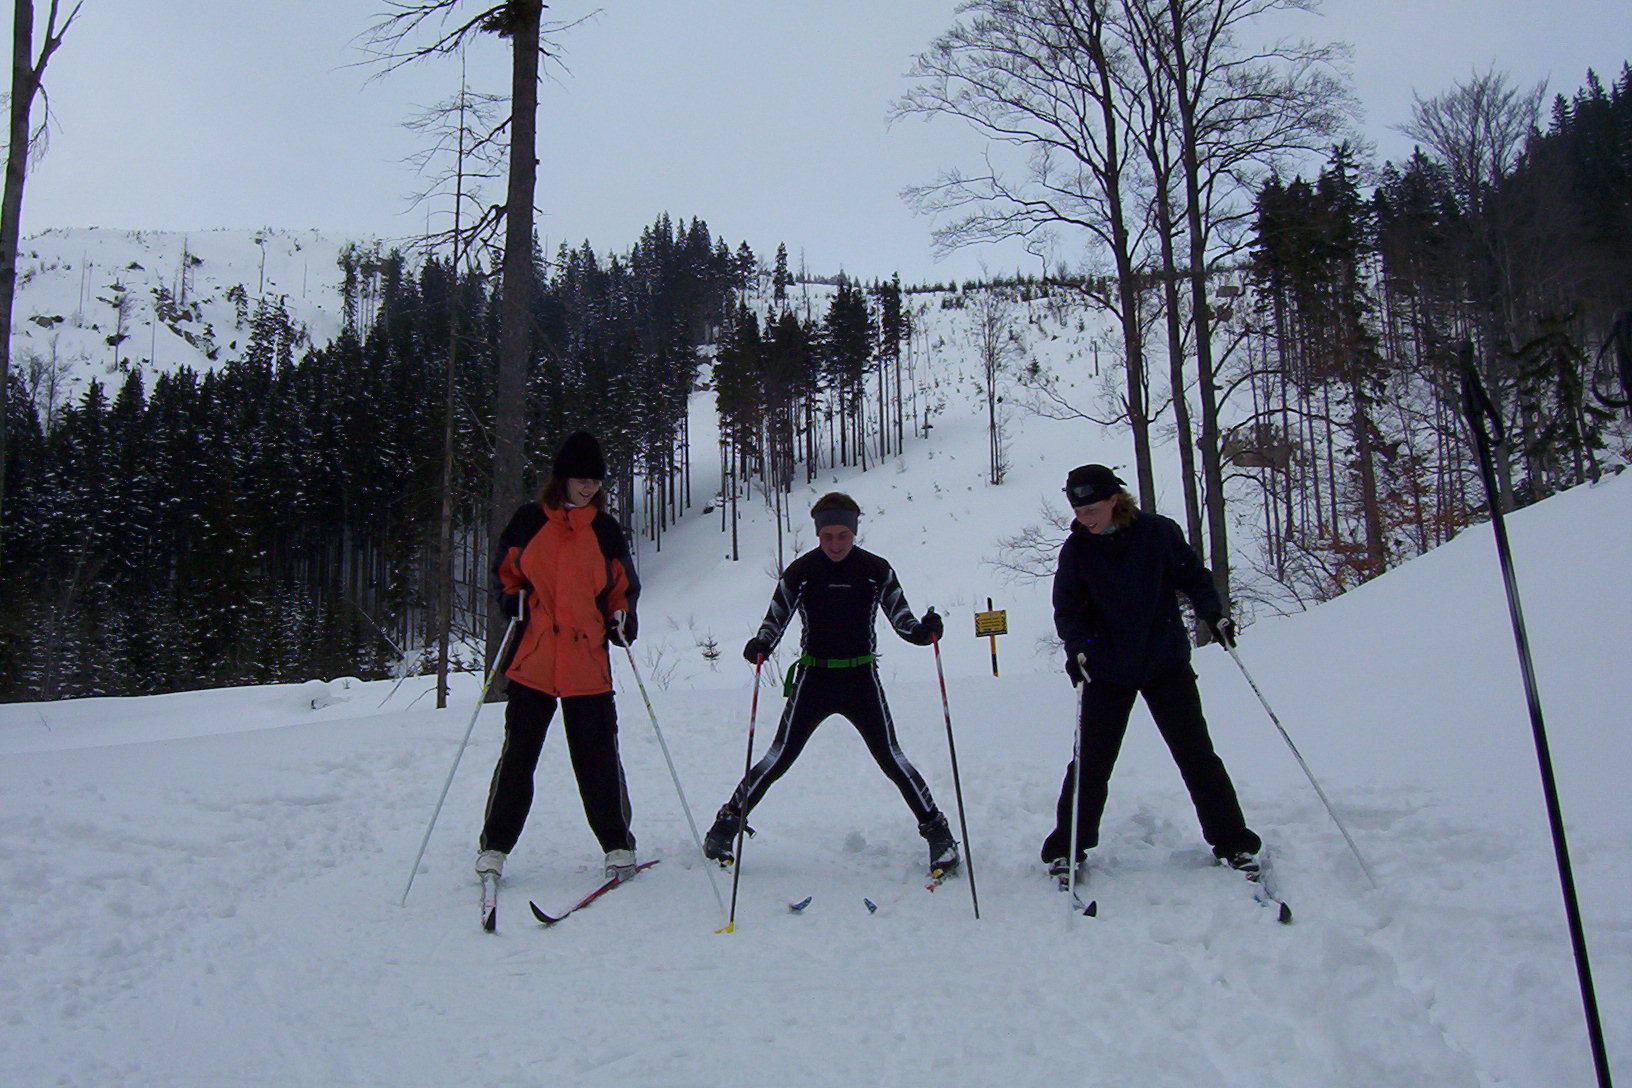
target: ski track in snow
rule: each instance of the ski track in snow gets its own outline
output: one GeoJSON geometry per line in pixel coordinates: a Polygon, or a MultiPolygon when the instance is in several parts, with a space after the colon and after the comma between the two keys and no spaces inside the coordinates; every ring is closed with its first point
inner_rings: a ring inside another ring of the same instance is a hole
{"type": "MultiPolygon", "coordinates": [[[[461,774],[407,911],[395,903],[432,796],[424,769],[452,756],[444,715],[386,713],[183,741],[13,755],[4,797],[4,1058],[6,1083],[164,1085],[1056,1084],[1064,1067],[1090,1084],[1221,1085],[1536,1084],[1581,1067],[1579,1014],[1544,841],[1485,826],[1419,788],[1380,790],[1348,809],[1361,840],[1374,848],[1383,891],[1370,891],[1321,809],[1298,789],[1245,790],[1271,839],[1296,925],[1277,926],[1239,878],[1212,865],[1169,767],[1133,752],[1118,774],[1092,885],[1102,916],[1074,919],[1031,857],[1049,818],[1058,769],[1032,749],[972,744],[963,762],[983,920],[973,920],[966,877],[922,891],[922,847],[898,802],[841,722],[819,732],[802,761],[754,815],[761,834],[746,846],[736,933],[716,935],[719,918],[652,738],[623,725],[644,853],[667,862],[550,932],[526,918],[525,899],[565,904],[600,878],[565,767],[544,761],[529,850],[517,850],[502,893],[498,936],[478,931],[467,814],[480,810],[485,773],[461,774]],[[835,799],[822,783],[855,782],[835,799]],[[814,896],[798,917],[785,903],[814,896]]],[[[709,693],[669,698],[684,782],[729,786],[693,724],[709,693]]],[[[1625,1008],[1625,916],[1598,950],[1610,1008],[1625,1008]]],[[[466,759],[485,770],[496,754],[498,708],[488,708],[466,759]]],[[[1579,841],[1588,876],[1626,843],[1590,833],[1579,841]]],[[[914,713],[915,747],[928,755],[934,716],[914,713]]],[[[922,684],[898,686],[897,704],[933,707],[922,684]]]]}

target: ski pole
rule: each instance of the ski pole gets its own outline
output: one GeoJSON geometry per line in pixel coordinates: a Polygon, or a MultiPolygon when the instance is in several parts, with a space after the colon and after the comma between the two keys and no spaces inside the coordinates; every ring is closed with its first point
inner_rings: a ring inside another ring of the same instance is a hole
{"type": "Polygon", "coordinates": [[[1078,859],[1080,795],[1083,722],[1087,681],[1084,655],[1079,654],[1077,658],[1082,678],[1077,684],[1078,695],[1076,720],[1074,734],[1072,808],[1070,820],[1068,871],[1068,917],[1075,917],[1078,901],[1075,888],[1078,859]]]}
{"type": "MultiPolygon", "coordinates": [[[[734,847],[731,897],[727,925],[719,932],[734,933],[734,919],[737,902],[741,868],[741,859],[745,836],[747,813],[743,811],[738,813],[739,824],[734,847]]],[[[760,675],[764,657],[757,657],[755,662],[753,691],[747,737],[747,750],[743,780],[745,787],[752,768],[752,757],[760,675]]],[[[745,792],[743,799],[745,805],[747,797],[745,792]]]]}
{"type": "Polygon", "coordinates": [[[1632,409],[1632,308],[1618,311],[1613,321],[1611,331],[1595,357],[1593,389],[1595,396],[1605,407],[1632,409]],[[1620,386],[1620,397],[1605,394],[1597,387],[1596,368],[1601,365],[1613,346],[1616,353],[1620,386]]]}
{"type": "Polygon", "coordinates": [[[963,837],[964,854],[963,861],[969,880],[974,918],[980,918],[974,870],[967,827],[949,705],[939,649],[939,636],[934,636],[932,642],[948,739],[949,752],[961,833],[963,837]]]}
{"type": "Polygon", "coordinates": [[[1235,647],[1227,642],[1221,642],[1238,667],[1311,784],[1329,815],[1336,825],[1367,879],[1373,888],[1379,887],[1377,881],[1347,829],[1337,815],[1333,806],[1275,712],[1250,674],[1235,647]]]}
{"type": "Polygon", "coordinates": [[[1471,343],[1464,341],[1459,351],[1462,374],[1463,407],[1471,429],[1485,487],[1525,691],[1561,887],[1598,1083],[1603,1088],[1611,1088],[1607,1052],[1594,990],[1584,930],[1568,851],[1567,840],[1535,674],[1494,470],[1493,449],[1506,441],[1500,417],[1475,368],[1471,343]]]}
{"type": "MultiPolygon", "coordinates": [[[[659,723],[623,629],[623,616],[620,612],[615,618],[620,638],[624,644],[629,663],[662,751],[699,854],[703,856],[702,842],[668,747],[660,728],[659,723]]],[[[713,874],[705,863],[704,869],[718,904],[723,911],[725,905],[713,874]]]]}
{"type": "Polygon", "coordinates": [[[504,663],[512,637],[518,629],[523,620],[524,604],[516,617],[510,620],[491,668],[486,677],[453,762],[438,798],[430,821],[426,829],[408,877],[400,904],[404,908],[415,877],[463,754],[492,684],[504,663]]]}

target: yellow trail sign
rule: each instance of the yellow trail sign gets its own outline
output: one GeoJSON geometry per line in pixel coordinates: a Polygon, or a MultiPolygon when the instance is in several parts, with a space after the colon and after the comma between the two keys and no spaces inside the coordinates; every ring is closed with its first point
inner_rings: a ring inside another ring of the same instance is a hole
{"type": "Polygon", "coordinates": [[[1006,610],[996,610],[975,613],[975,633],[977,637],[993,636],[1007,634],[1006,610]]]}

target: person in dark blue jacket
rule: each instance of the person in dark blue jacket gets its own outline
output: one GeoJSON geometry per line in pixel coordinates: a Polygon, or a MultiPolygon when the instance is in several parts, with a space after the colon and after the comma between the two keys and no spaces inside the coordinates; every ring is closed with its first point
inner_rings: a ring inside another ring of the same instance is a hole
{"type": "MultiPolygon", "coordinates": [[[[1236,627],[1226,615],[1211,576],[1172,519],[1140,511],[1113,470],[1095,463],[1071,470],[1065,489],[1076,518],[1059,555],[1052,596],[1056,629],[1065,646],[1067,674],[1075,685],[1087,684],[1082,700],[1080,793],[1077,799],[1077,865],[1097,842],[1109,781],[1136,697],[1142,696],[1181,773],[1196,809],[1204,837],[1219,860],[1251,873],[1262,841],[1245,823],[1231,779],[1211,743],[1190,658],[1190,641],[1175,594],[1182,591],[1217,640],[1233,647],[1236,627]]],[[[1056,825],[1045,840],[1040,854],[1056,876],[1068,872],[1075,768],[1068,764],[1057,806],[1056,825]]]]}

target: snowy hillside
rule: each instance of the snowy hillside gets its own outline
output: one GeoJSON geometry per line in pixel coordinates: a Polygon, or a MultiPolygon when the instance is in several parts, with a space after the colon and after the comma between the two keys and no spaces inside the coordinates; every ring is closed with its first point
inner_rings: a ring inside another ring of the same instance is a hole
{"type": "MultiPolygon", "coordinates": [[[[1100,917],[1072,919],[1036,859],[1071,742],[1072,693],[1051,646],[1046,582],[1006,583],[991,562],[1019,528],[1061,515],[1059,485],[1072,464],[1129,459],[1120,434],[1013,415],[1008,482],[987,485],[985,421],[972,406],[966,332],[949,316],[922,347],[941,405],[931,436],[867,472],[828,473],[795,498],[790,556],[814,541],[802,511],[820,491],[843,486],[864,508],[861,543],[893,560],[916,610],[934,604],[949,616],[945,663],[981,918],[974,919],[968,879],[923,891],[924,850],[904,807],[846,724],[831,720],[754,814],[734,934],[718,934],[729,877],[701,865],[627,659],[613,660],[639,853],[664,863],[550,931],[530,921],[528,898],[556,913],[601,880],[559,733],[547,742],[530,823],[507,869],[496,936],[480,932],[471,862],[489,775],[502,739],[502,710],[484,707],[405,909],[397,899],[476,696],[477,680],[461,676],[449,711],[431,710],[430,680],[367,684],[341,679],[140,699],[0,705],[0,1084],[86,1086],[813,1086],[1137,1085],[1141,1088],[1587,1085],[1593,1079],[1521,688],[1488,525],[1313,612],[1254,623],[1240,652],[1353,833],[1381,886],[1373,890],[1228,655],[1208,647],[1195,660],[1208,715],[1250,821],[1268,842],[1297,922],[1282,927],[1210,859],[1173,766],[1140,708],[1113,781],[1094,881],[1100,917]],[[1010,614],[998,678],[970,620],[989,595],[1010,614]]],[[[1613,1062],[1632,1077],[1632,830],[1625,790],[1632,759],[1624,686],[1632,473],[1554,497],[1509,519],[1613,1062]]],[[[742,771],[752,674],[737,654],[765,608],[777,562],[772,514],[755,502],[743,507],[743,562],[731,563],[718,512],[689,518],[639,558],[647,587],[635,656],[696,819],[704,826],[742,771]]],[[[954,797],[934,657],[883,632],[882,668],[903,746],[949,811],[954,797]]],[[[712,404],[697,399],[697,494],[711,493],[712,404]]],[[[764,751],[783,701],[770,682],[760,694],[757,750],[764,751]]],[[[1034,326],[1037,351],[1080,354],[1082,343],[1034,326]]]]}
{"type": "Polygon", "coordinates": [[[345,241],[316,232],[267,229],[170,232],[79,228],[49,230],[25,239],[20,246],[13,340],[14,369],[27,380],[30,367],[57,369],[59,383],[54,403],[76,400],[91,379],[116,387],[131,368],[160,373],[185,365],[201,371],[236,355],[248,336],[248,321],[261,301],[282,302],[312,344],[325,345],[338,334],[341,323],[340,269],[336,260],[345,241]]]}

